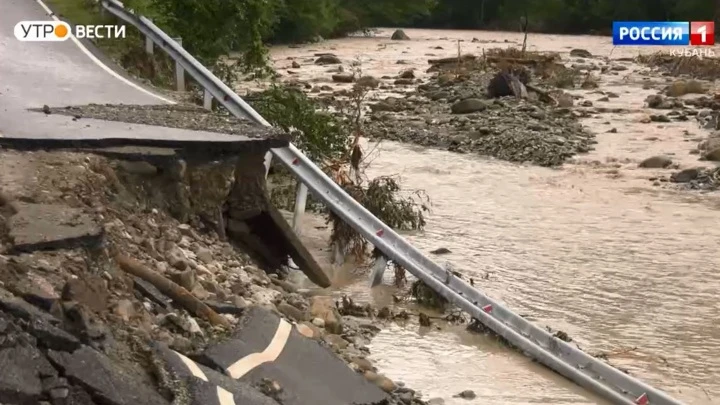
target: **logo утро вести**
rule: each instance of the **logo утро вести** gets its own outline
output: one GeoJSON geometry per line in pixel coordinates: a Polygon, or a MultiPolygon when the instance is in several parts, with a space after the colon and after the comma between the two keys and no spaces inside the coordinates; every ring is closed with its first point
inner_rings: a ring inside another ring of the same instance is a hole
{"type": "Polygon", "coordinates": [[[714,22],[710,21],[678,22],[645,22],[617,21],[613,23],[613,45],[637,45],[684,46],[692,45],[695,46],[701,46],[714,45],[714,22]]]}
{"type": "Polygon", "coordinates": [[[66,40],[73,36],[80,39],[125,38],[125,26],[119,25],[77,25],[73,27],[68,23],[61,21],[21,21],[14,26],[14,34],[17,39],[21,41],[36,42],[58,42],[66,40]]]}

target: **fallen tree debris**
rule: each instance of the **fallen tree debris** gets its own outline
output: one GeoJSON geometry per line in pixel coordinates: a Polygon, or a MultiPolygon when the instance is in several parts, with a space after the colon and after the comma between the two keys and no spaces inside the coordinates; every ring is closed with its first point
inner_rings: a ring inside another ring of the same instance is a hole
{"type": "Polygon", "coordinates": [[[218,314],[209,307],[199,300],[184,288],[168,279],[137,261],[118,252],[114,258],[122,270],[140,278],[150,283],[163,293],[194,315],[206,319],[213,325],[218,326],[230,327],[228,320],[218,314]]]}

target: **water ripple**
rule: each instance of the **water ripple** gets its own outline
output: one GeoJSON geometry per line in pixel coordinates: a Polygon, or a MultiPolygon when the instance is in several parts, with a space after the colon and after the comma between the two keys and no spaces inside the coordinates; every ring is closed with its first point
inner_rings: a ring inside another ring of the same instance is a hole
{"type": "MultiPolygon", "coordinates": [[[[484,290],[521,313],[531,315],[540,324],[567,331],[586,350],[624,353],[610,358],[646,380],[697,403],[707,403],[707,397],[698,384],[716,396],[720,395],[717,382],[720,377],[720,357],[712,354],[720,351],[720,324],[714,322],[720,314],[717,292],[720,288],[720,257],[716,254],[720,241],[720,224],[717,211],[672,192],[637,192],[644,184],[628,182],[626,187],[596,177],[592,182],[553,170],[525,167],[440,151],[426,151],[421,158],[403,145],[385,142],[370,174],[401,174],[404,187],[429,190],[434,202],[426,232],[408,236],[425,253],[442,246],[453,251],[442,260],[449,260],[461,271],[478,279],[490,272],[490,278],[480,282],[484,290]],[[428,176],[427,160],[450,174],[428,176]]],[[[503,401],[513,401],[509,397],[497,398],[492,392],[482,398],[503,401]]]]}

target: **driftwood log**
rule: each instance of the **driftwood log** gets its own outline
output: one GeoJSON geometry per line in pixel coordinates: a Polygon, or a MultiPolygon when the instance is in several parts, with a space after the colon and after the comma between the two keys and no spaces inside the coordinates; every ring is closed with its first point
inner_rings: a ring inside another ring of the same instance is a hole
{"type": "Polygon", "coordinates": [[[485,60],[490,63],[505,63],[509,64],[530,65],[535,65],[548,62],[544,59],[533,59],[517,58],[513,58],[494,56],[486,56],[485,60]]]}
{"type": "Polygon", "coordinates": [[[150,269],[138,261],[131,258],[120,253],[117,253],[114,258],[122,270],[126,272],[142,279],[150,283],[161,292],[166,295],[193,315],[204,319],[215,326],[222,325],[220,326],[230,327],[228,320],[218,314],[181,286],[168,279],[159,273],[150,269]]]}
{"type": "Polygon", "coordinates": [[[454,64],[477,60],[477,56],[471,54],[467,54],[459,57],[455,56],[456,57],[449,57],[437,59],[428,59],[428,63],[432,65],[437,65],[454,64]]]}
{"type": "MultiPolygon", "coordinates": [[[[535,65],[550,62],[552,61],[552,57],[530,58],[517,58],[489,55],[491,56],[486,55],[482,58],[489,63],[502,63],[524,65],[535,65]]],[[[435,59],[429,59],[428,63],[432,65],[441,65],[454,64],[474,61],[478,59],[477,55],[466,54],[459,57],[450,57],[435,59]]]]}
{"type": "Polygon", "coordinates": [[[558,105],[558,101],[547,92],[535,86],[530,84],[525,84],[526,88],[538,94],[539,95],[541,100],[556,105],[558,105]]]}

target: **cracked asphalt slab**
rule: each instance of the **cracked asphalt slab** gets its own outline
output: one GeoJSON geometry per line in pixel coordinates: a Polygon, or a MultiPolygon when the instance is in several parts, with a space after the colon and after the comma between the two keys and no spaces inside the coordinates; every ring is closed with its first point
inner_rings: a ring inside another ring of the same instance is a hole
{"type": "MultiPolygon", "coordinates": [[[[229,340],[210,345],[204,352],[191,359],[159,343],[153,343],[149,350],[157,361],[150,360],[171,378],[166,380],[176,399],[180,395],[191,404],[214,405],[278,405],[316,405],[387,404],[389,397],[376,386],[352,370],[326,347],[292,330],[283,346],[275,343],[281,325],[291,325],[270,311],[259,307],[250,307],[229,340]],[[236,363],[245,363],[244,372],[238,377],[230,371],[236,363]],[[257,355],[277,351],[277,358],[257,361],[257,355]]],[[[171,403],[169,398],[142,381],[136,371],[116,362],[109,356],[81,342],[60,328],[60,320],[0,288],[0,368],[0,397],[4,404],[35,404],[43,398],[56,396],[62,400],[77,395],[88,395],[93,402],[68,402],[82,404],[101,403],[111,405],[162,405],[171,403]]]]}
{"type": "Polygon", "coordinates": [[[97,224],[91,216],[78,209],[74,209],[63,205],[15,203],[17,212],[8,219],[8,226],[9,230],[8,235],[13,243],[13,248],[18,251],[33,251],[43,249],[70,248],[85,246],[96,246],[101,243],[103,232],[102,228],[97,224]]]}
{"type": "Polygon", "coordinates": [[[288,405],[325,404],[377,404],[386,402],[389,398],[379,387],[352,370],[326,347],[317,342],[302,335],[295,328],[291,329],[286,341],[282,345],[277,343],[277,338],[285,321],[270,311],[259,307],[255,307],[248,310],[230,339],[225,342],[211,346],[203,353],[202,358],[206,364],[210,364],[241,380],[256,386],[268,380],[278,382],[280,389],[276,394],[281,403],[288,405]],[[239,364],[241,359],[256,355],[261,352],[271,361],[263,362],[252,368],[239,364]]]}
{"type": "Polygon", "coordinates": [[[158,355],[164,362],[165,369],[176,379],[185,382],[188,386],[189,396],[193,399],[193,403],[212,405],[230,405],[227,400],[221,401],[225,392],[231,395],[235,404],[270,405],[280,405],[277,401],[260,393],[252,386],[246,383],[235,380],[221,373],[196,362],[170,349],[166,345],[156,344],[154,348],[158,355]]]}

